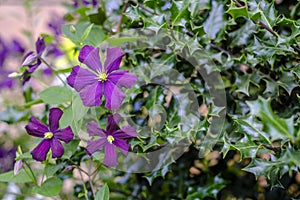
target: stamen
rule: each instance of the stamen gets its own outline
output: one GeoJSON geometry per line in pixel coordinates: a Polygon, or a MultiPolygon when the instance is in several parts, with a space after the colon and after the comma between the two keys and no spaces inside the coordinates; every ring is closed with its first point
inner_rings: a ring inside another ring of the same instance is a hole
{"type": "Polygon", "coordinates": [[[105,73],[101,72],[98,72],[98,81],[99,81],[103,82],[107,80],[108,75],[104,72],[105,73]]]}
{"type": "Polygon", "coordinates": [[[44,138],[47,139],[51,139],[53,137],[53,133],[51,132],[48,132],[44,133],[44,138]]]}
{"type": "Polygon", "coordinates": [[[112,144],[113,140],[114,142],[114,137],[112,135],[108,135],[110,136],[107,136],[107,139],[110,144],[112,144]]]}

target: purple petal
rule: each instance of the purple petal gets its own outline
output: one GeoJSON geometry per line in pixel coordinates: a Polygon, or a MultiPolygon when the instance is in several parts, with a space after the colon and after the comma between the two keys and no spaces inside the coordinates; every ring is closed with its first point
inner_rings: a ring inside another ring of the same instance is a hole
{"type": "Polygon", "coordinates": [[[103,164],[107,167],[113,167],[117,165],[118,164],[117,161],[117,153],[113,144],[106,143],[108,144],[105,147],[105,154],[103,164]]]}
{"type": "Polygon", "coordinates": [[[133,85],[134,85],[137,80],[137,78],[135,74],[128,73],[128,71],[126,70],[119,70],[121,71],[116,71],[109,74],[108,79],[112,82],[119,87],[124,87],[129,88],[133,85]]]}
{"type": "Polygon", "coordinates": [[[37,57],[32,50],[31,52],[27,53],[24,57],[23,59],[22,66],[25,66],[33,64],[37,59],[37,57]]]}
{"type": "Polygon", "coordinates": [[[89,136],[96,136],[105,137],[106,135],[105,130],[104,130],[101,128],[99,126],[96,122],[92,121],[88,123],[87,126],[87,130],[89,134],[89,136]]]}
{"type": "Polygon", "coordinates": [[[117,47],[112,47],[114,48],[109,48],[107,49],[106,58],[104,65],[105,71],[107,71],[109,73],[115,70],[117,70],[119,69],[122,58],[125,54],[124,53],[121,49],[117,47]]]}
{"type": "Polygon", "coordinates": [[[86,149],[87,153],[90,155],[91,155],[95,152],[99,150],[103,150],[102,149],[108,142],[106,138],[100,138],[100,139],[88,141],[88,143],[86,149]]]}
{"type": "Polygon", "coordinates": [[[74,87],[75,81],[77,77],[78,72],[80,68],[78,65],[76,66],[74,66],[71,72],[71,73],[67,78],[67,83],[72,87],[74,87]]]}
{"type": "Polygon", "coordinates": [[[55,132],[59,127],[59,121],[63,113],[63,111],[61,109],[57,108],[51,108],[50,111],[49,118],[49,122],[50,130],[51,132],[55,132]]]}
{"type": "Polygon", "coordinates": [[[70,126],[67,127],[63,129],[58,130],[54,133],[54,137],[65,142],[65,143],[69,143],[74,137],[74,134],[70,126]]]}
{"type": "Polygon", "coordinates": [[[44,137],[44,133],[49,132],[49,131],[48,127],[44,124],[42,123],[34,117],[32,116],[30,119],[30,120],[29,124],[25,126],[26,132],[27,130],[28,134],[33,136],[42,138],[44,137]]]}
{"type": "Polygon", "coordinates": [[[58,158],[62,157],[62,156],[64,153],[64,148],[58,139],[54,138],[52,139],[51,140],[51,146],[52,154],[52,158],[58,158]]]}
{"type": "Polygon", "coordinates": [[[46,158],[46,156],[50,148],[50,146],[51,140],[47,139],[45,139],[41,141],[38,146],[31,151],[31,154],[33,158],[34,159],[38,161],[44,161],[46,158]]]}
{"type": "Polygon", "coordinates": [[[93,6],[97,6],[98,4],[98,0],[92,0],[92,4],[93,6]]]}
{"type": "Polygon", "coordinates": [[[33,73],[40,65],[41,64],[41,60],[39,59],[38,58],[36,64],[30,65],[27,66],[30,67],[26,70],[29,74],[33,73]]]}
{"type": "Polygon", "coordinates": [[[75,90],[79,92],[80,91],[87,86],[90,85],[94,84],[99,82],[98,79],[97,75],[96,75],[90,71],[86,69],[79,68],[77,72],[77,75],[74,80],[74,86],[75,90]]]}
{"type": "Polygon", "coordinates": [[[128,155],[128,151],[130,147],[130,146],[126,141],[118,139],[119,138],[115,138],[114,142],[112,143],[116,146],[117,146],[123,155],[126,156],[128,155]]]}
{"type": "Polygon", "coordinates": [[[15,53],[24,53],[25,51],[24,47],[22,45],[18,40],[14,39],[12,42],[12,51],[15,53]]]}
{"type": "Polygon", "coordinates": [[[113,135],[118,138],[123,139],[125,139],[137,137],[137,135],[138,135],[136,130],[132,127],[128,125],[129,126],[125,126],[121,128],[121,129],[114,132],[113,135]]]}
{"type": "Polygon", "coordinates": [[[102,103],[101,99],[102,95],[102,84],[101,82],[97,82],[93,84],[85,87],[81,92],[80,90],[80,96],[83,102],[84,106],[90,106],[88,107],[95,106],[100,106],[102,103]]]}
{"type": "Polygon", "coordinates": [[[36,51],[39,57],[40,55],[41,57],[41,55],[45,49],[46,47],[44,40],[44,38],[38,38],[38,40],[36,42],[36,51]]]}
{"type": "Polygon", "coordinates": [[[105,81],[104,84],[104,93],[106,100],[106,102],[105,107],[111,110],[114,110],[119,108],[122,102],[125,97],[125,95],[120,88],[115,85],[111,82],[109,81],[105,81]]]}
{"type": "Polygon", "coordinates": [[[108,118],[108,123],[106,128],[107,132],[111,133],[116,130],[117,130],[119,122],[120,122],[121,118],[122,117],[118,114],[112,114],[114,115],[109,115],[108,118]]]}
{"type": "Polygon", "coordinates": [[[78,58],[80,62],[85,64],[90,68],[94,70],[95,72],[100,71],[102,71],[102,67],[99,54],[99,48],[95,48],[92,46],[85,45],[81,50],[78,58]]]}

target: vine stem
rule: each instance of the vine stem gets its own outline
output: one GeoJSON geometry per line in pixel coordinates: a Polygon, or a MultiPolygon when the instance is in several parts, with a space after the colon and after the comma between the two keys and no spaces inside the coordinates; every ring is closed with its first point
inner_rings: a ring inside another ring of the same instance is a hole
{"type": "Polygon", "coordinates": [[[128,1],[126,1],[122,9],[120,18],[116,27],[116,33],[119,33],[123,18],[125,12],[128,6],[128,1]]]}
{"type": "Polygon", "coordinates": [[[54,73],[60,80],[63,84],[64,85],[66,85],[65,81],[61,78],[55,69],[44,59],[40,57],[39,59],[45,64],[46,64],[46,66],[54,72],[54,73]]]}
{"type": "Polygon", "coordinates": [[[88,172],[89,183],[91,188],[91,190],[95,199],[96,196],[95,191],[93,187],[92,178],[91,180],[91,176],[90,172],[91,174],[92,163],[92,159],[90,156],[90,162],[88,172]]]}
{"type": "MultiPolygon", "coordinates": [[[[33,172],[31,168],[28,163],[24,160],[23,161],[25,162],[23,162],[29,170],[31,174],[33,182],[34,182],[34,184],[38,186],[36,177],[33,172]]],[[[25,173],[26,171],[27,175],[28,173],[25,168],[24,166],[25,173]]]]}

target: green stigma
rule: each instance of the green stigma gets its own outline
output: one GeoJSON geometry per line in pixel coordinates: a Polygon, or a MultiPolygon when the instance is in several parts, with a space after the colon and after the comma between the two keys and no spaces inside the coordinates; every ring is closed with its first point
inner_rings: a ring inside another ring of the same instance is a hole
{"type": "Polygon", "coordinates": [[[98,81],[99,81],[103,82],[107,80],[108,75],[106,73],[100,72],[99,72],[97,76],[98,76],[98,81]]]}
{"type": "Polygon", "coordinates": [[[114,140],[114,137],[110,135],[107,137],[108,142],[109,142],[111,145],[114,140]]]}
{"type": "Polygon", "coordinates": [[[47,139],[51,139],[53,137],[53,133],[51,132],[48,132],[44,133],[44,138],[47,139]]]}

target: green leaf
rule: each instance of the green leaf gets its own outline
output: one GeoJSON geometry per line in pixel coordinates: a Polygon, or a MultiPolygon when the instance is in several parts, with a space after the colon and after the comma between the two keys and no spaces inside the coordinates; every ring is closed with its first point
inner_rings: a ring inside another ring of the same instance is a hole
{"type": "Polygon", "coordinates": [[[101,44],[106,37],[106,36],[101,26],[88,24],[84,22],[78,22],[77,24],[73,25],[64,25],[62,28],[63,32],[65,35],[67,37],[72,41],[78,46],[89,45],[97,46],[101,44]]]}
{"type": "Polygon", "coordinates": [[[62,104],[68,102],[72,100],[72,92],[68,87],[58,86],[52,86],[42,91],[39,95],[40,97],[45,103],[50,104],[62,104]]]}
{"type": "Polygon", "coordinates": [[[62,187],[62,180],[56,177],[53,177],[48,179],[44,182],[42,184],[39,188],[38,186],[33,187],[32,191],[33,193],[37,193],[46,197],[53,197],[58,195],[62,187]]]}
{"type": "Polygon", "coordinates": [[[72,103],[72,107],[73,117],[74,121],[76,122],[83,119],[84,115],[85,116],[89,109],[89,107],[84,106],[82,101],[79,95],[76,95],[73,99],[72,103]]]}
{"type": "Polygon", "coordinates": [[[133,42],[140,40],[146,40],[147,38],[143,36],[138,37],[140,36],[133,37],[135,36],[131,37],[110,37],[106,39],[107,42],[113,46],[119,46],[124,43],[133,42]]]}
{"type": "Polygon", "coordinates": [[[74,155],[77,150],[80,140],[76,139],[73,140],[67,144],[62,145],[64,146],[64,156],[63,154],[62,159],[69,159],[73,156],[71,155],[74,155]]]}
{"type": "Polygon", "coordinates": [[[247,8],[246,6],[239,7],[238,8],[232,0],[229,8],[226,12],[227,13],[232,16],[235,20],[240,17],[248,17],[248,13],[247,8]]]}
{"type": "Polygon", "coordinates": [[[109,189],[107,185],[108,184],[104,184],[98,191],[96,195],[95,200],[109,200],[109,189]]]}
{"type": "Polygon", "coordinates": [[[82,35],[81,37],[81,41],[87,40],[86,39],[90,33],[94,25],[95,24],[90,24],[85,30],[82,35]]]}
{"type": "Polygon", "coordinates": [[[222,190],[225,187],[227,183],[224,179],[219,176],[214,176],[216,177],[209,176],[207,181],[205,185],[201,186],[193,187],[190,186],[188,190],[188,194],[186,198],[186,200],[204,199],[206,197],[218,198],[217,197],[217,195],[221,189],[222,190]]]}
{"type": "Polygon", "coordinates": [[[15,172],[11,171],[4,173],[0,174],[0,182],[7,182],[22,183],[33,182],[32,179],[32,177],[28,176],[28,174],[23,170],[25,169],[21,169],[17,175],[15,176],[14,177],[14,173],[15,172]]]}
{"type": "Polygon", "coordinates": [[[48,163],[45,167],[45,175],[48,177],[53,176],[58,170],[62,168],[63,164],[63,163],[58,164],[54,165],[55,164],[48,163]]]}
{"type": "Polygon", "coordinates": [[[223,10],[224,5],[222,3],[218,3],[215,1],[213,1],[212,4],[212,8],[210,12],[210,14],[208,18],[204,23],[204,29],[209,39],[216,39],[218,33],[220,33],[224,32],[224,29],[226,25],[223,14],[224,12],[224,8],[223,10]]]}
{"type": "Polygon", "coordinates": [[[251,114],[255,116],[259,117],[263,124],[264,128],[264,132],[268,133],[269,136],[274,140],[279,139],[283,140],[290,139],[288,140],[293,140],[294,129],[293,122],[293,117],[292,117],[288,119],[283,119],[279,117],[272,111],[270,103],[270,100],[262,99],[264,98],[260,97],[255,101],[247,101],[247,103],[250,108],[251,114]]]}

